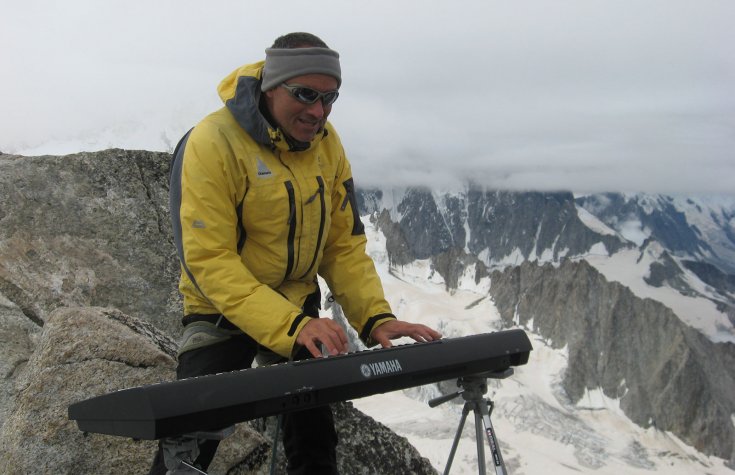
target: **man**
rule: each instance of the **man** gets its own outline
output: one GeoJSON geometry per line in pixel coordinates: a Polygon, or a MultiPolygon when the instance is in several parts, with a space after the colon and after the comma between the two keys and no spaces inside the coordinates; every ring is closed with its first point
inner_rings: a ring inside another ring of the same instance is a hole
{"type": "MultiPolygon", "coordinates": [[[[261,62],[240,67],[221,82],[218,89],[225,106],[204,119],[184,137],[175,151],[171,182],[171,214],[182,273],[179,287],[184,298],[185,330],[180,348],[177,378],[249,368],[255,358],[273,362],[346,353],[348,339],[340,326],[332,320],[317,318],[321,300],[316,276],[321,274],[352,325],[367,345],[391,346],[391,339],[407,336],[419,341],[437,340],[442,335],[427,326],[399,321],[392,313],[371,259],[365,254],[366,238],[358,212],[351,169],[335,129],[327,121],[341,84],[339,55],[313,34],[295,32],[278,38],[261,62]]],[[[336,473],[336,435],[330,407],[322,407],[283,415],[283,435],[289,473],[336,473]]],[[[213,457],[218,442],[210,441],[200,445],[195,465],[205,470],[213,457]]],[[[163,473],[163,457],[160,449],[151,473],[163,473]]]]}

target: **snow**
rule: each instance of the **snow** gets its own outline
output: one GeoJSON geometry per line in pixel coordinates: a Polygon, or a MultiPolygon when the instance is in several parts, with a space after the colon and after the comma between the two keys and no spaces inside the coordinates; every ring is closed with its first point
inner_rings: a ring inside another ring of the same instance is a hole
{"type": "Polygon", "coordinates": [[[639,246],[640,246],[650,237],[651,233],[649,229],[644,227],[640,221],[640,220],[631,218],[626,221],[621,222],[618,226],[620,234],[627,240],[632,242],[639,246]]]}
{"type": "MultiPolygon", "coordinates": [[[[515,374],[504,380],[489,379],[487,396],[495,403],[491,418],[507,468],[512,475],[593,473],[602,475],[666,473],[672,475],[688,475],[693,473],[734,474],[724,464],[723,460],[701,454],[671,434],[651,428],[645,429],[633,424],[620,409],[619,401],[607,397],[598,389],[589,390],[577,404],[571,404],[560,385],[566,366],[567,350],[553,348],[529,328],[524,328],[534,346],[527,365],[515,368],[515,374]]],[[[384,284],[387,297],[400,319],[423,323],[440,329],[446,338],[502,330],[500,316],[491,299],[487,297],[485,285],[475,286],[474,280],[460,279],[467,285],[450,294],[433,275],[427,262],[420,262],[398,269],[388,269],[383,236],[364,220],[369,240],[368,252],[373,257],[384,284]]],[[[426,402],[439,394],[435,384],[353,400],[355,406],[409,440],[440,474],[444,469],[461,416],[462,398],[430,408],[426,402]]],[[[451,470],[453,475],[477,473],[477,452],[473,418],[471,413],[467,419],[451,470]]],[[[633,267],[639,275],[629,275],[637,257],[635,251],[606,258],[600,256],[597,264],[607,275],[634,283],[641,279],[641,266],[633,267]]],[[[488,473],[494,473],[487,444],[484,440],[488,473]]],[[[637,285],[637,292],[649,291],[637,285]]]]}
{"type": "Polygon", "coordinates": [[[617,235],[617,232],[612,229],[588,211],[578,205],[575,205],[579,219],[590,229],[595,232],[602,235],[617,235]]]}
{"type": "MultiPolygon", "coordinates": [[[[735,235],[735,195],[715,195],[709,196],[691,195],[689,196],[674,196],[672,200],[675,207],[685,214],[687,222],[701,233],[716,254],[721,258],[720,262],[724,261],[735,262],[735,250],[731,236],[735,235]]],[[[729,268],[723,270],[733,273],[735,269],[729,268]]]]}
{"type": "MultiPolygon", "coordinates": [[[[584,258],[610,281],[618,282],[627,287],[637,296],[641,298],[648,298],[661,302],[673,311],[682,321],[698,330],[715,342],[735,342],[735,329],[726,314],[719,311],[715,303],[708,299],[691,297],[680,293],[676,290],[666,286],[660,287],[654,287],[647,284],[644,279],[649,273],[650,265],[656,257],[654,249],[648,249],[641,254],[641,250],[622,250],[609,257],[593,255],[584,258]]],[[[706,295],[707,290],[702,284],[690,276],[690,284],[706,295]]]]}
{"type": "Polygon", "coordinates": [[[590,247],[590,249],[588,253],[588,255],[600,256],[608,256],[609,254],[604,243],[599,242],[601,243],[597,243],[590,247]]]}
{"type": "Polygon", "coordinates": [[[496,259],[485,261],[489,268],[502,268],[510,266],[517,266],[521,264],[526,260],[524,254],[520,248],[516,247],[512,252],[505,256],[500,259],[496,259]]]}
{"type": "Polygon", "coordinates": [[[403,199],[407,191],[405,188],[398,188],[394,187],[383,192],[381,203],[382,208],[389,210],[391,219],[394,222],[400,222],[403,216],[398,210],[398,206],[403,199]]]}

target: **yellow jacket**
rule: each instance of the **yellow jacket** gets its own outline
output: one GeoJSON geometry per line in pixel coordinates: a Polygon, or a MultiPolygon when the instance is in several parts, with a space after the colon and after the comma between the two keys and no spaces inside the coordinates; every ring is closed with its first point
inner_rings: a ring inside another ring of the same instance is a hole
{"type": "Polygon", "coordinates": [[[179,289],[184,296],[184,314],[221,314],[262,345],[283,356],[292,355],[296,335],[309,319],[301,312],[305,299],[317,290],[316,273],[323,277],[352,325],[367,343],[371,330],[393,317],[372,261],[365,252],[366,240],[358,212],[350,166],[338,136],[330,124],[310,143],[298,148],[272,127],[259,111],[260,83],[263,62],[240,67],[221,82],[218,89],[225,106],[205,118],[183,139],[174,155],[171,180],[170,201],[175,240],[182,267],[179,289]]]}

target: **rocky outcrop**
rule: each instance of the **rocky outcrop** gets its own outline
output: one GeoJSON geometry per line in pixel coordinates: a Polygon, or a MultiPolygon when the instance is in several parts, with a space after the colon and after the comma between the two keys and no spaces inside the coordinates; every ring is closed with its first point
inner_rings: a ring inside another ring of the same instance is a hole
{"type": "Polygon", "coordinates": [[[714,343],[698,332],[682,323],[672,311],[656,301],[638,298],[626,287],[607,280],[585,261],[575,262],[564,260],[559,267],[530,263],[491,274],[492,284],[490,292],[504,321],[531,327],[546,338],[554,348],[568,347],[568,363],[562,383],[572,403],[578,401],[588,389],[600,389],[610,398],[619,398],[621,407],[631,420],[642,426],[671,431],[702,452],[735,461],[735,431],[730,416],[735,412],[735,378],[732,371],[735,363],[735,346],[731,343],[714,343]]]}
{"type": "MultiPolygon", "coordinates": [[[[14,405],[8,412],[0,434],[0,473],[64,473],[87,474],[110,473],[146,473],[156,449],[156,441],[139,441],[97,434],[87,434],[78,430],[75,423],[67,418],[68,404],[120,389],[173,380],[175,376],[175,342],[148,323],[112,309],[94,308],[65,308],[52,312],[48,318],[36,350],[14,387],[14,405]]],[[[353,408],[350,403],[334,405],[336,424],[339,437],[338,458],[342,473],[368,474],[385,473],[434,474],[434,469],[406,440],[353,408]]],[[[269,418],[270,424],[248,423],[238,424],[236,433],[222,442],[210,470],[212,474],[237,474],[268,473],[275,418],[269,418]]],[[[285,462],[280,448],[279,473],[285,473],[285,462]]]]}
{"type": "MultiPolygon", "coordinates": [[[[403,474],[408,475],[433,475],[437,473],[428,460],[420,455],[412,445],[403,437],[398,436],[387,427],[354,408],[351,402],[332,404],[338,438],[337,461],[339,473],[353,475],[403,474]]],[[[259,421],[253,424],[271,441],[275,432],[276,420],[272,417],[263,424],[259,421]]],[[[279,439],[276,465],[278,474],[285,474],[286,463],[282,444],[279,439]]],[[[265,457],[269,467],[271,454],[270,448],[265,457]]],[[[261,469],[255,473],[262,474],[269,473],[261,469]]],[[[252,472],[226,472],[244,474],[252,472]]]]}
{"type": "Polygon", "coordinates": [[[179,269],[171,236],[168,214],[168,154],[137,151],[110,150],[102,152],[77,154],[59,157],[27,157],[0,155],[0,292],[16,304],[29,319],[41,324],[50,312],[60,306],[94,306],[113,307],[132,315],[142,315],[153,324],[171,334],[179,332],[178,318],[180,302],[176,286],[179,269]]]}
{"type": "Polygon", "coordinates": [[[429,189],[421,188],[409,188],[402,199],[397,205],[396,209],[401,217],[398,223],[411,248],[414,259],[426,259],[454,247],[464,247],[466,237],[463,225],[455,226],[445,220],[446,215],[455,216],[455,220],[462,220],[462,215],[442,214],[429,189]]]}
{"type": "MultiPolygon", "coordinates": [[[[49,315],[38,345],[22,375],[15,384],[15,403],[0,433],[0,473],[65,473],[86,474],[109,473],[147,473],[157,446],[156,441],[139,441],[97,434],[87,434],[78,430],[75,423],[67,419],[67,408],[72,403],[124,388],[169,381],[175,378],[175,342],[148,323],[113,309],[93,308],[61,308],[49,315]]],[[[242,425],[234,435],[224,441],[213,464],[213,473],[224,473],[233,466],[262,466],[269,443],[248,425],[242,425]]]]}
{"type": "Polygon", "coordinates": [[[391,266],[400,266],[413,262],[416,258],[411,248],[411,244],[400,225],[392,221],[389,210],[384,210],[379,213],[371,216],[374,221],[377,228],[381,230],[386,237],[386,249],[389,262],[391,266]]]}
{"type": "Polygon", "coordinates": [[[35,341],[40,333],[40,327],[25,316],[21,309],[0,293],[0,430],[8,418],[14,395],[13,387],[17,378],[22,372],[29,360],[35,346],[35,341]]]}
{"type": "Polygon", "coordinates": [[[478,259],[474,256],[456,248],[452,248],[431,258],[432,264],[432,268],[441,275],[446,287],[450,291],[459,287],[460,280],[466,273],[469,268],[474,282],[476,284],[489,275],[489,271],[483,262],[478,259]]]}
{"type": "Polygon", "coordinates": [[[120,389],[170,379],[174,365],[170,344],[149,326],[144,326],[121,313],[109,310],[76,308],[58,310],[49,316],[37,347],[23,374],[15,383],[15,403],[0,433],[0,473],[142,473],[151,460],[154,447],[153,442],[134,442],[120,438],[83,434],[67,417],[67,408],[70,403],[96,395],[120,389]]]}
{"type": "Polygon", "coordinates": [[[339,467],[340,473],[369,475],[379,474],[434,475],[436,471],[427,459],[421,456],[411,444],[403,437],[398,436],[388,428],[357,410],[349,402],[333,406],[339,440],[338,451],[339,467]]]}

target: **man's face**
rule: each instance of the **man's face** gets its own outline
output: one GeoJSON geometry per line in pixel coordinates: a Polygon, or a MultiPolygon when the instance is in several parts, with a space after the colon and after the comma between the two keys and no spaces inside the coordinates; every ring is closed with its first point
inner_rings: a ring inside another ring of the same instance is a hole
{"type": "MultiPolygon", "coordinates": [[[[310,142],[314,137],[324,126],[333,105],[324,106],[321,98],[312,104],[304,104],[293,97],[284,87],[279,86],[265,92],[267,106],[270,114],[284,132],[297,141],[310,142]]],[[[329,92],[337,89],[337,80],[331,76],[320,74],[308,74],[288,79],[285,83],[289,85],[298,85],[307,87],[320,92],[329,92]]]]}

